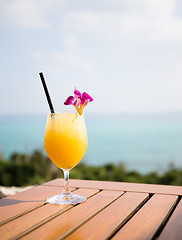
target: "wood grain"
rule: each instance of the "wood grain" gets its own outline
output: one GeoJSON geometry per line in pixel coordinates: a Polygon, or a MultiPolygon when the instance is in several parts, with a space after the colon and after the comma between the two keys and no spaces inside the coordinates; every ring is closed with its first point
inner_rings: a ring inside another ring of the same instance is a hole
{"type": "Polygon", "coordinates": [[[166,225],[158,239],[159,240],[181,240],[182,238],[182,201],[180,201],[178,205],[166,225]]]}
{"type": "Polygon", "coordinates": [[[6,198],[0,199],[0,225],[12,218],[19,216],[27,211],[31,211],[30,210],[43,205],[48,197],[55,195],[59,193],[63,190],[63,188],[56,186],[52,186],[48,187],[44,186],[38,186],[32,188],[28,190],[17,194],[6,198]]]}
{"type": "MultiPolygon", "coordinates": [[[[3,240],[15,238],[22,236],[26,233],[48,221],[49,221],[58,215],[68,210],[74,206],[70,205],[57,205],[47,204],[31,212],[16,219],[15,220],[1,226],[0,229],[1,236],[3,240]]],[[[100,190],[86,189],[80,189],[75,191],[76,194],[79,194],[84,196],[89,197],[97,193],[100,190]]]]}
{"type": "Polygon", "coordinates": [[[177,196],[168,195],[170,196],[155,194],[130,220],[124,225],[112,239],[113,240],[147,240],[151,239],[164,221],[170,212],[174,205],[177,200],[177,196]]]}
{"type": "Polygon", "coordinates": [[[95,181],[75,180],[70,180],[70,185],[77,193],[91,197],[86,202],[73,206],[65,206],[45,204],[46,198],[61,192],[63,188],[64,179],[57,179],[13,196],[0,200],[0,219],[3,224],[0,228],[0,239],[6,240],[7,239],[52,239],[50,240],[66,238],[70,240],[95,239],[130,240],[150,240],[159,235],[159,240],[177,240],[181,239],[182,233],[182,201],[177,202],[182,194],[182,187],[131,183],[95,181]],[[150,192],[154,194],[151,198],[150,192]]]}
{"type": "MultiPolygon", "coordinates": [[[[108,190],[125,191],[149,193],[155,193],[173,195],[177,195],[182,196],[182,186],[170,186],[166,185],[150,184],[131,183],[123,182],[118,182],[102,181],[84,180],[71,179],[70,182],[70,187],[83,188],[91,188],[103,190],[108,190]]],[[[62,186],[63,182],[63,179],[57,179],[46,183],[46,185],[55,186],[62,186]]]]}
{"type": "Polygon", "coordinates": [[[135,212],[139,205],[148,198],[149,195],[145,193],[135,193],[127,192],[114,202],[86,223],[83,225],[77,230],[67,237],[67,240],[72,240],[76,239],[83,240],[88,239],[86,240],[99,239],[107,239],[131,216],[133,212],[135,212]]]}
{"type": "Polygon", "coordinates": [[[112,191],[102,191],[89,199],[85,202],[74,207],[68,211],[62,214],[51,221],[47,223],[30,233],[21,239],[45,239],[52,239],[50,240],[56,239],[61,236],[64,236],[65,233],[69,233],[71,232],[76,228],[77,228],[85,222],[91,218],[103,209],[110,204],[122,194],[124,194],[122,192],[112,191]]]}

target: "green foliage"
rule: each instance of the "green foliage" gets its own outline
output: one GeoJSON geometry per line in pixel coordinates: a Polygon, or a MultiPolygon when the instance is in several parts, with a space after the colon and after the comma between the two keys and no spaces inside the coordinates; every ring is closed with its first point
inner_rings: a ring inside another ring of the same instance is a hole
{"type": "Polygon", "coordinates": [[[126,174],[126,170],[124,165],[123,164],[115,165],[111,164],[107,164],[103,166],[89,166],[83,163],[81,163],[73,169],[71,170],[70,174],[71,178],[81,179],[92,180],[114,181],[124,181],[126,174]]]}
{"type": "MultiPolygon", "coordinates": [[[[41,151],[34,151],[31,155],[16,153],[12,154],[8,160],[4,160],[3,156],[1,153],[0,164],[0,185],[9,186],[22,186],[39,184],[59,177],[63,177],[62,171],[55,166],[41,151]]],[[[168,170],[161,175],[156,172],[152,172],[148,174],[142,174],[138,172],[134,171],[128,171],[123,163],[117,164],[108,164],[101,166],[89,166],[85,163],[81,163],[71,170],[70,175],[71,179],[101,180],[106,181],[118,181],[129,182],[144,183],[157,184],[174,185],[178,185],[182,186],[182,169],[174,168],[176,166],[170,165],[168,170]]]]}
{"type": "Polygon", "coordinates": [[[0,163],[0,185],[9,186],[22,186],[39,184],[49,180],[53,179],[54,176],[57,176],[58,169],[53,167],[53,165],[49,158],[45,157],[41,151],[36,151],[31,155],[27,155],[23,154],[15,153],[10,156],[9,160],[1,160],[0,163]]]}
{"type": "Polygon", "coordinates": [[[71,170],[70,174],[72,179],[73,178],[84,179],[90,180],[94,180],[113,181],[124,181],[124,180],[126,173],[125,168],[121,165],[117,165],[109,164],[102,166],[89,166],[83,163],[80,163],[78,166],[71,170]]]}
{"type": "Polygon", "coordinates": [[[182,169],[178,169],[174,167],[173,168],[170,166],[169,170],[168,170],[161,175],[160,176],[157,172],[153,172],[146,174],[142,174],[138,172],[134,171],[127,171],[125,165],[121,163],[117,165],[118,164],[107,164],[103,166],[89,166],[83,163],[81,163],[73,169],[71,170],[70,174],[71,178],[80,179],[94,180],[113,181],[133,182],[138,183],[158,184],[173,185],[177,185],[182,186],[182,169]]]}
{"type": "Polygon", "coordinates": [[[180,185],[181,187],[182,183],[182,170],[180,169],[173,169],[169,170],[166,172],[164,174],[160,179],[160,184],[169,185],[180,185]]]}
{"type": "Polygon", "coordinates": [[[18,186],[27,185],[29,184],[29,180],[34,173],[34,169],[28,165],[23,163],[24,164],[19,165],[15,163],[5,162],[1,162],[0,165],[0,185],[11,186],[18,186]]]}

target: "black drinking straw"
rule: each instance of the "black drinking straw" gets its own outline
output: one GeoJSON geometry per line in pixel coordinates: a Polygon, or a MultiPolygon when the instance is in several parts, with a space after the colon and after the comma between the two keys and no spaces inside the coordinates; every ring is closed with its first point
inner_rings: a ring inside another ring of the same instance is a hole
{"type": "Polygon", "coordinates": [[[40,73],[39,73],[42,83],[44,89],[47,99],[51,113],[55,113],[51,100],[48,90],[46,84],[44,77],[42,72],[40,73]]]}

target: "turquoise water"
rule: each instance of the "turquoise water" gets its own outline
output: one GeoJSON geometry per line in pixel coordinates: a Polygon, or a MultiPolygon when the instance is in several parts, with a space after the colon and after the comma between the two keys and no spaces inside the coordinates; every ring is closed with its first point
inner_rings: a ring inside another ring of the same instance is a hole
{"type": "MultiPolygon", "coordinates": [[[[174,163],[177,167],[182,167],[182,116],[177,114],[149,115],[121,114],[110,116],[112,115],[86,115],[86,119],[89,141],[88,149],[83,161],[91,165],[101,165],[107,163],[117,163],[121,162],[125,163],[128,169],[133,169],[142,172],[156,171],[161,172],[165,170],[169,165],[170,163],[174,163]]],[[[46,115],[13,115],[11,116],[0,116],[0,150],[7,159],[13,152],[31,153],[34,149],[44,149],[43,144],[45,124],[46,124],[46,115]]]]}

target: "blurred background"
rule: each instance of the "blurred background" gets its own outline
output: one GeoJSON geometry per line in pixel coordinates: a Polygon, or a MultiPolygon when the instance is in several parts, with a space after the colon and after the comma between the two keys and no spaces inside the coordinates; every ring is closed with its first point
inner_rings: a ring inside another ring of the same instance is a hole
{"type": "MultiPolygon", "coordinates": [[[[85,114],[89,140],[88,150],[79,168],[92,166],[93,175],[89,177],[110,180],[144,181],[140,177],[144,175],[149,176],[152,172],[154,177],[159,177],[170,171],[176,172],[178,181],[160,182],[155,179],[155,183],[182,184],[182,176],[181,172],[182,162],[182,67],[182,2],[178,0],[99,0],[95,1],[71,0],[15,0],[11,1],[0,0],[0,29],[1,33],[0,56],[0,129],[1,173],[12,170],[7,170],[7,161],[16,164],[24,164],[28,162],[39,162],[35,159],[47,158],[43,146],[46,117],[49,110],[38,73],[43,71],[55,109],[64,109],[63,103],[68,96],[72,95],[75,87],[90,94],[95,100],[86,107],[85,114]],[[119,165],[122,171],[117,174],[122,178],[109,178],[119,165]],[[100,166],[106,166],[105,170],[100,170],[100,166]],[[123,171],[129,178],[124,179],[123,171]],[[98,174],[102,173],[102,177],[98,174]]],[[[1,185],[11,185],[15,183],[10,180],[13,173],[9,173],[0,180],[1,185]]],[[[76,167],[73,171],[73,177],[90,178],[76,171],[76,167]]],[[[30,183],[38,183],[43,181],[36,176],[30,183]]],[[[28,184],[24,178],[19,185],[28,184]]],[[[34,173],[35,169],[30,171],[30,176],[34,173]]],[[[53,176],[58,176],[55,169],[53,176]]],[[[148,177],[148,181],[153,177],[148,177]]]]}

